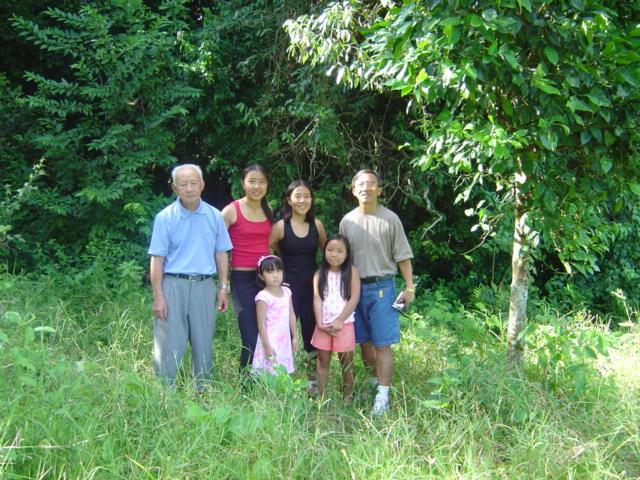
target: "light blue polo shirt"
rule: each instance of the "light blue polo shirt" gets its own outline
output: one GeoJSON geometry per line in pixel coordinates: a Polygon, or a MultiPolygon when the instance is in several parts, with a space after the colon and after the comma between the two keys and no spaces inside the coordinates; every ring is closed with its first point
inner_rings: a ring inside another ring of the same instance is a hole
{"type": "Polygon", "coordinates": [[[218,209],[201,200],[198,209],[193,212],[187,209],[177,200],[165,208],[155,218],[150,246],[148,251],[150,255],[165,257],[164,268],[164,273],[199,274],[212,275],[216,273],[216,267],[214,253],[222,251],[228,251],[232,249],[232,244],[222,216],[218,209]]]}

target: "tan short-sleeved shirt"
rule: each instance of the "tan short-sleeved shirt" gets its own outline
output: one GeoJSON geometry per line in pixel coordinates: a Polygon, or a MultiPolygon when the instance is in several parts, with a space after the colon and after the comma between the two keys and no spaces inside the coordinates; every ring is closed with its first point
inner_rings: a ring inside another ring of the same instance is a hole
{"type": "Polygon", "coordinates": [[[361,278],[380,276],[397,275],[397,262],[413,258],[413,254],[400,219],[395,213],[383,206],[378,206],[376,211],[372,214],[364,214],[357,208],[346,214],[341,221],[339,227],[339,232],[348,238],[351,245],[354,265],[358,268],[361,278]]]}

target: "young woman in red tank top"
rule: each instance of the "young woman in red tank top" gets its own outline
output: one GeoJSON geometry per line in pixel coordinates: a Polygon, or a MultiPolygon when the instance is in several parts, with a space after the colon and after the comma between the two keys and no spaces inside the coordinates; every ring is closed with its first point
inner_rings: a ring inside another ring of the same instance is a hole
{"type": "Polygon", "coordinates": [[[264,168],[259,165],[251,165],[244,170],[241,183],[245,194],[241,199],[235,200],[224,208],[222,212],[233,246],[231,257],[231,279],[233,306],[237,317],[242,343],[240,359],[240,369],[246,372],[251,366],[258,336],[255,297],[262,288],[257,282],[256,268],[259,258],[269,254],[269,239],[273,222],[273,215],[266,198],[268,187],[268,177],[264,168]]]}

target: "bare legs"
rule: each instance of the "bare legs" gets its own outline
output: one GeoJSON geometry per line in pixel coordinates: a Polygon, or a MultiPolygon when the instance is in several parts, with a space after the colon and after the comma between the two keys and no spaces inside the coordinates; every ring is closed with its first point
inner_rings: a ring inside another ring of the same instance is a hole
{"type": "MultiPolygon", "coordinates": [[[[343,394],[343,400],[348,404],[352,399],[354,378],[353,367],[353,360],[354,356],[352,351],[350,352],[339,352],[338,356],[342,366],[343,394]]],[[[318,350],[317,365],[317,376],[319,395],[324,395],[328,381],[330,366],[332,352],[323,350],[318,350]]]]}

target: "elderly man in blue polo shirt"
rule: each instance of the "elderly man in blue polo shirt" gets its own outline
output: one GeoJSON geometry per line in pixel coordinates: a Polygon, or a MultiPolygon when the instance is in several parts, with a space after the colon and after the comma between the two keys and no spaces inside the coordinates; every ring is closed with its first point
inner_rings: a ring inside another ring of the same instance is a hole
{"type": "Polygon", "coordinates": [[[197,391],[202,391],[210,379],[212,364],[212,343],[215,331],[216,301],[216,285],[214,281],[216,273],[219,280],[217,291],[217,311],[224,312],[227,308],[228,253],[232,245],[220,211],[202,200],[201,196],[204,186],[202,171],[197,165],[184,164],[174,168],[172,172],[172,189],[178,195],[176,201],[161,211],[155,218],[149,252],[151,256],[150,275],[153,293],[154,335],[154,367],[156,374],[170,385],[174,385],[179,365],[185,353],[188,340],[191,346],[193,370],[197,391]]]}

